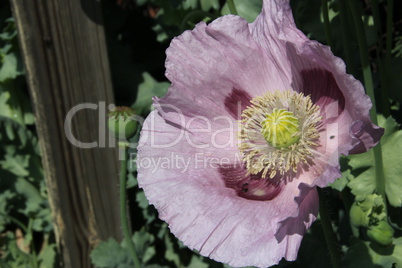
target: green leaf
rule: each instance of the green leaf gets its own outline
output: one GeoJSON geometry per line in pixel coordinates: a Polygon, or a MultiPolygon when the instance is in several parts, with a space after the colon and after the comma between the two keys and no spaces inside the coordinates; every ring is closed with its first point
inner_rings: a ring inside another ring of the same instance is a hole
{"type": "Polygon", "coordinates": [[[348,170],[342,173],[342,177],[337,179],[332,183],[328,185],[328,186],[341,192],[347,185],[350,179],[351,175],[350,170],[348,170]]]}
{"type": "Polygon", "coordinates": [[[23,73],[21,69],[18,65],[18,62],[17,55],[13,53],[11,53],[5,55],[4,54],[2,67],[0,69],[0,82],[2,82],[8,79],[15,79],[15,78],[23,73]]]}
{"type": "Polygon", "coordinates": [[[402,238],[394,239],[393,245],[388,247],[382,247],[373,243],[367,242],[356,238],[352,245],[347,252],[344,258],[344,267],[352,268],[371,267],[402,267],[402,238]]]}
{"type": "Polygon", "coordinates": [[[141,190],[136,193],[136,201],[139,207],[142,208],[142,212],[143,216],[146,221],[146,224],[150,224],[152,222],[156,219],[156,213],[154,207],[150,206],[147,199],[146,198],[144,192],[141,190]]]}
{"type": "Polygon", "coordinates": [[[6,19],[5,18],[4,22],[7,23],[3,30],[3,31],[0,35],[0,39],[3,41],[10,41],[15,38],[16,38],[17,34],[15,23],[15,19],[12,17],[10,17],[6,19]]]}
{"type": "Polygon", "coordinates": [[[33,221],[32,228],[34,231],[41,232],[49,233],[53,231],[52,218],[51,212],[46,199],[46,202],[42,202],[39,211],[36,211],[34,216],[33,214],[33,221]],[[46,204],[46,206],[42,205],[45,204],[46,204]]]}
{"type": "Polygon", "coordinates": [[[219,9],[220,5],[219,4],[219,0],[200,0],[201,8],[201,9],[205,11],[209,11],[211,8],[216,10],[219,9]]]}
{"type": "Polygon", "coordinates": [[[109,240],[99,243],[97,247],[91,252],[90,257],[92,262],[96,267],[101,268],[129,268],[134,266],[133,262],[129,254],[128,250],[124,248],[117,242],[111,238],[109,240]]]}
{"type": "Polygon", "coordinates": [[[0,161],[0,164],[1,168],[5,169],[18,176],[24,177],[29,175],[29,173],[27,169],[29,162],[30,155],[13,155],[15,156],[6,155],[4,161],[0,161]]]}
{"type": "Polygon", "coordinates": [[[38,213],[42,208],[41,204],[43,204],[45,200],[44,199],[40,194],[37,188],[25,179],[21,178],[18,178],[15,183],[15,188],[16,192],[24,197],[26,201],[25,206],[25,207],[22,212],[27,215],[32,214],[38,213]]]}
{"type": "MultiPolygon", "coordinates": [[[[401,182],[402,178],[402,153],[402,131],[398,129],[398,125],[393,118],[389,117],[386,121],[384,117],[380,116],[379,119],[379,125],[385,129],[385,133],[381,140],[383,160],[384,170],[384,180],[386,195],[388,200],[392,206],[398,207],[402,206],[402,186],[401,182]]],[[[374,193],[376,186],[376,182],[373,150],[369,150],[368,152],[361,154],[349,156],[349,164],[352,168],[352,174],[356,177],[347,185],[351,188],[353,195],[368,195],[374,193]]]]}
{"type": "Polygon", "coordinates": [[[140,231],[136,231],[133,236],[132,238],[134,242],[136,250],[141,259],[143,263],[145,263],[151,259],[154,255],[156,250],[152,247],[149,246],[154,242],[155,239],[153,235],[145,231],[145,230],[144,226],[140,231]]]}
{"type": "Polygon", "coordinates": [[[148,73],[146,72],[142,74],[144,82],[139,85],[137,96],[136,100],[132,107],[138,115],[150,110],[151,105],[152,103],[152,99],[154,96],[161,97],[166,94],[167,90],[170,84],[166,82],[158,82],[148,73]]]}
{"type": "MultiPolygon", "coordinates": [[[[260,0],[250,0],[246,1],[242,0],[234,0],[234,3],[236,7],[239,16],[240,16],[246,19],[250,23],[254,21],[257,16],[261,13],[262,7],[262,1],[260,0]]],[[[223,15],[231,14],[227,2],[223,7],[221,13],[223,15]]]]}
{"type": "Polygon", "coordinates": [[[184,0],[182,6],[183,4],[183,8],[186,9],[196,9],[198,5],[198,0],[184,0]]]}
{"type": "MultiPolygon", "coordinates": [[[[0,212],[5,215],[8,215],[8,211],[7,208],[8,202],[11,202],[13,198],[15,198],[17,194],[14,192],[10,190],[6,190],[2,192],[0,192],[0,212]]],[[[9,223],[9,219],[8,218],[1,215],[0,216],[0,233],[2,233],[4,231],[5,227],[5,225],[9,223]]]]}
{"type": "Polygon", "coordinates": [[[177,266],[175,267],[180,267],[181,265],[180,257],[179,255],[176,251],[174,247],[174,244],[171,239],[169,233],[166,233],[164,238],[165,246],[166,244],[165,258],[166,260],[171,261],[177,266]]]}
{"type": "Polygon", "coordinates": [[[38,257],[39,264],[39,268],[48,268],[55,267],[56,253],[56,245],[54,244],[50,244],[52,245],[46,245],[46,246],[40,253],[38,257]]]}
{"type": "Polygon", "coordinates": [[[189,263],[188,267],[207,268],[210,267],[208,266],[210,265],[204,262],[203,261],[203,257],[199,256],[193,255],[191,259],[190,264],[189,263]]]}
{"type": "Polygon", "coordinates": [[[15,80],[6,80],[8,81],[0,84],[0,116],[6,117],[11,119],[22,125],[34,124],[34,116],[32,112],[31,107],[30,101],[28,95],[24,92],[22,90],[24,86],[23,82],[19,79],[15,80]]]}
{"type": "Polygon", "coordinates": [[[27,254],[20,249],[17,244],[17,239],[14,233],[10,232],[8,232],[4,235],[2,235],[2,243],[0,249],[2,253],[6,254],[2,255],[2,259],[9,265],[9,267],[15,268],[24,267],[31,267],[32,261],[32,256],[27,254]]]}

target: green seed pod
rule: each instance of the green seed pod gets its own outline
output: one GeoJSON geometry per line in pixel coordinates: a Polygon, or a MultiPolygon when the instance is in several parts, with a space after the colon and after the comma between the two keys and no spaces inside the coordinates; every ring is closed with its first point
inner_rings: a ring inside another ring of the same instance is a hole
{"type": "Polygon", "coordinates": [[[355,203],[351,206],[350,213],[350,220],[352,225],[356,227],[367,227],[369,222],[367,212],[363,211],[361,207],[355,203]]]}
{"type": "Polygon", "coordinates": [[[128,107],[122,106],[120,107],[115,107],[115,109],[109,112],[108,127],[110,132],[117,138],[122,141],[126,141],[132,137],[136,133],[137,125],[137,121],[133,119],[135,115],[135,111],[128,107]]]}
{"type": "Polygon", "coordinates": [[[375,226],[371,227],[367,230],[367,234],[370,238],[372,240],[384,246],[389,246],[392,242],[394,233],[394,229],[385,221],[381,221],[375,226]]]}

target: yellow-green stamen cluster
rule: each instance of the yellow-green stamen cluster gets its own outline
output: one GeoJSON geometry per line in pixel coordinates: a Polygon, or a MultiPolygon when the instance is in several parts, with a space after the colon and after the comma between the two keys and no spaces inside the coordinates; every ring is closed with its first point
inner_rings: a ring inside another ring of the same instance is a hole
{"type": "Polygon", "coordinates": [[[266,114],[266,119],[262,121],[261,126],[261,132],[268,143],[277,149],[286,148],[295,143],[300,139],[300,125],[298,120],[293,113],[284,109],[280,109],[274,108],[273,112],[269,114],[266,114]]]}
{"type": "Polygon", "coordinates": [[[242,115],[242,119],[239,123],[240,130],[239,137],[239,148],[243,155],[243,160],[249,173],[252,174],[260,174],[264,178],[266,177],[273,178],[278,174],[283,175],[289,171],[296,173],[301,166],[309,166],[314,157],[315,147],[318,147],[319,132],[321,125],[321,117],[319,107],[312,102],[310,97],[293,91],[276,91],[274,92],[267,92],[265,95],[254,98],[251,102],[253,104],[243,111],[242,115]]]}

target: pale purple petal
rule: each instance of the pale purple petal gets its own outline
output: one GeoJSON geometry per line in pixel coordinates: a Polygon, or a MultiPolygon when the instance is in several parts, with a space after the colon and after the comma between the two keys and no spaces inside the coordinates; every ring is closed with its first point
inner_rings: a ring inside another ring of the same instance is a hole
{"type": "Polygon", "coordinates": [[[339,155],[364,151],[376,145],[383,130],[371,124],[368,114],[371,104],[360,83],[345,72],[345,64],[330,52],[329,48],[309,39],[295,27],[288,0],[265,0],[262,12],[253,24],[249,24],[242,18],[235,16],[225,16],[207,25],[202,22],[192,31],[188,31],[173,40],[167,52],[166,75],[172,83],[166,97],[153,99],[156,111],[151,113],[144,124],[138,149],[138,181],[149,201],[157,208],[160,218],[167,222],[171,231],[186,245],[213,259],[235,266],[249,266],[266,267],[276,264],[282,259],[295,260],[302,237],[315,219],[318,212],[318,198],[315,185],[323,187],[340,176],[339,155]],[[250,175],[244,167],[238,145],[238,119],[253,98],[277,90],[292,90],[309,95],[315,104],[319,106],[323,124],[312,164],[305,170],[274,177],[270,180],[263,179],[258,175],[250,175]]]}
{"type": "MultiPolygon", "coordinates": [[[[226,106],[222,105],[235,91],[254,97],[270,90],[286,90],[291,82],[286,75],[277,68],[270,58],[253,39],[249,30],[249,24],[243,19],[236,16],[229,15],[218,19],[208,25],[202,22],[198,24],[193,31],[188,31],[173,40],[167,52],[166,75],[172,82],[172,86],[169,91],[169,95],[165,99],[168,103],[171,97],[180,97],[187,101],[224,115],[226,106]]],[[[225,111],[231,114],[233,111],[225,111]]]]}
{"type": "Polygon", "coordinates": [[[144,189],[147,198],[158,210],[160,218],[168,222],[170,230],[186,245],[197,250],[203,255],[236,267],[251,265],[259,267],[266,267],[278,263],[282,257],[292,261],[296,258],[302,235],[317,215],[314,209],[309,213],[308,209],[304,209],[308,205],[317,201],[306,193],[299,197],[299,182],[295,180],[287,182],[277,193],[272,192],[272,198],[262,201],[248,199],[239,195],[238,191],[225,181],[225,171],[241,180],[244,174],[244,168],[233,152],[221,150],[196,149],[189,145],[185,139],[176,142],[181,135],[182,129],[166,123],[163,118],[154,110],[144,123],[138,150],[137,166],[139,171],[138,178],[139,186],[144,189]],[[298,230],[292,229],[292,234],[279,242],[275,236],[278,228],[284,228],[280,222],[286,222],[290,217],[292,224],[299,223],[304,227],[298,230]],[[218,159],[222,162],[206,163],[200,160],[210,157],[218,159]],[[155,150],[155,146],[161,147],[169,143],[169,153],[164,150],[155,150]],[[159,126],[156,131],[152,126],[159,126]],[[299,212],[300,205],[303,209],[299,212]],[[187,163],[187,169],[183,163],[187,163]],[[166,165],[162,166],[165,161],[166,165]]]}
{"type": "Polygon", "coordinates": [[[267,53],[273,53],[272,57],[282,62],[282,70],[291,74],[292,88],[297,91],[312,93],[313,99],[323,99],[318,104],[323,105],[321,109],[325,110],[327,106],[333,104],[327,98],[338,101],[339,108],[337,112],[341,111],[348,114],[342,117],[342,121],[338,120],[338,124],[345,124],[349,126],[349,137],[345,137],[343,133],[338,133],[342,136],[339,140],[341,145],[339,152],[345,154],[350,152],[357,153],[365,151],[377,144],[384,131],[372,124],[369,117],[369,110],[372,105],[368,96],[364,94],[364,89],[361,83],[346,73],[345,63],[340,59],[334,56],[328,47],[308,39],[295,25],[288,0],[264,1],[262,12],[250,28],[254,38],[260,45],[266,48],[267,53]],[[361,128],[362,132],[359,137],[353,135],[352,125],[356,128],[356,122],[361,122],[361,128]],[[323,83],[330,87],[317,88],[323,83]],[[317,84],[314,90],[305,86],[313,86],[317,84]],[[340,92],[332,90],[337,87],[340,92]],[[323,77],[320,72],[325,74],[323,77]]]}
{"type": "MultiPolygon", "coordinates": [[[[318,214],[319,206],[319,202],[317,190],[315,188],[311,188],[304,184],[300,184],[299,188],[300,190],[300,196],[295,197],[295,201],[300,205],[298,215],[295,217],[290,217],[279,223],[280,227],[275,236],[279,242],[283,240],[283,239],[291,237],[292,234],[298,234],[303,236],[307,230],[315,220],[318,214]]],[[[295,237],[299,238],[298,236],[295,237]]]]}
{"type": "Polygon", "coordinates": [[[369,117],[369,110],[372,105],[368,96],[364,93],[364,89],[360,82],[347,74],[344,62],[333,55],[329,48],[309,39],[295,27],[288,0],[274,0],[272,1],[264,1],[263,10],[254,23],[250,25],[250,29],[256,42],[266,48],[267,53],[273,54],[272,57],[282,62],[282,70],[290,74],[292,89],[310,96],[315,103],[321,107],[321,113],[324,119],[325,130],[321,133],[320,142],[319,155],[315,157],[316,164],[309,173],[302,175],[300,179],[310,184],[324,186],[333,181],[340,176],[338,159],[341,154],[358,153],[366,151],[377,144],[384,130],[372,124],[369,117]]]}

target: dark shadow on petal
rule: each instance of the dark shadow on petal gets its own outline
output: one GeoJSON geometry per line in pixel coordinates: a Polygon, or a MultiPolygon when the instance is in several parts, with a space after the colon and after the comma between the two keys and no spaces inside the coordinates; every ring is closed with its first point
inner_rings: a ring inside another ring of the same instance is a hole
{"type": "Polygon", "coordinates": [[[238,196],[246,199],[253,200],[266,201],[271,200],[278,196],[282,190],[285,185],[278,178],[268,179],[261,178],[261,176],[247,174],[247,171],[241,163],[233,165],[222,165],[219,169],[219,173],[221,174],[221,178],[224,182],[226,187],[230,188],[235,190],[238,196]]]}
{"type": "Polygon", "coordinates": [[[285,237],[296,234],[303,236],[308,228],[309,227],[305,225],[310,222],[310,214],[317,216],[319,207],[319,200],[316,188],[315,187],[311,188],[311,187],[303,183],[299,185],[300,192],[299,196],[295,197],[295,202],[299,205],[299,209],[297,217],[290,217],[284,220],[279,223],[279,228],[275,236],[278,242],[281,242],[285,237]]]}
{"type": "Polygon", "coordinates": [[[313,102],[321,107],[321,112],[325,120],[329,123],[328,120],[335,119],[342,113],[345,108],[345,100],[344,96],[338,86],[331,72],[321,69],[310,69],[308,70],[302,70],[300,74],[302,81],[302,88],[298,90],[302,92],[307,96],[309,94],[313,102]],[[324,109],[327,107],[331,107],[331,109],[324,109]],[[330,113],[332,114],[325,114],[330,113]]]}
{"type": "Polygon", "coordinates": [[[243,110],[247,108],[247,106],[250,106],[251,104],[250,102],[252,98],[246,91],[234,88],[233,88],[232,92],[226,97],[224,102],[225,108],[232,117],[233,117],[237,120],[239,120],[241,116],[243,110]]]}

